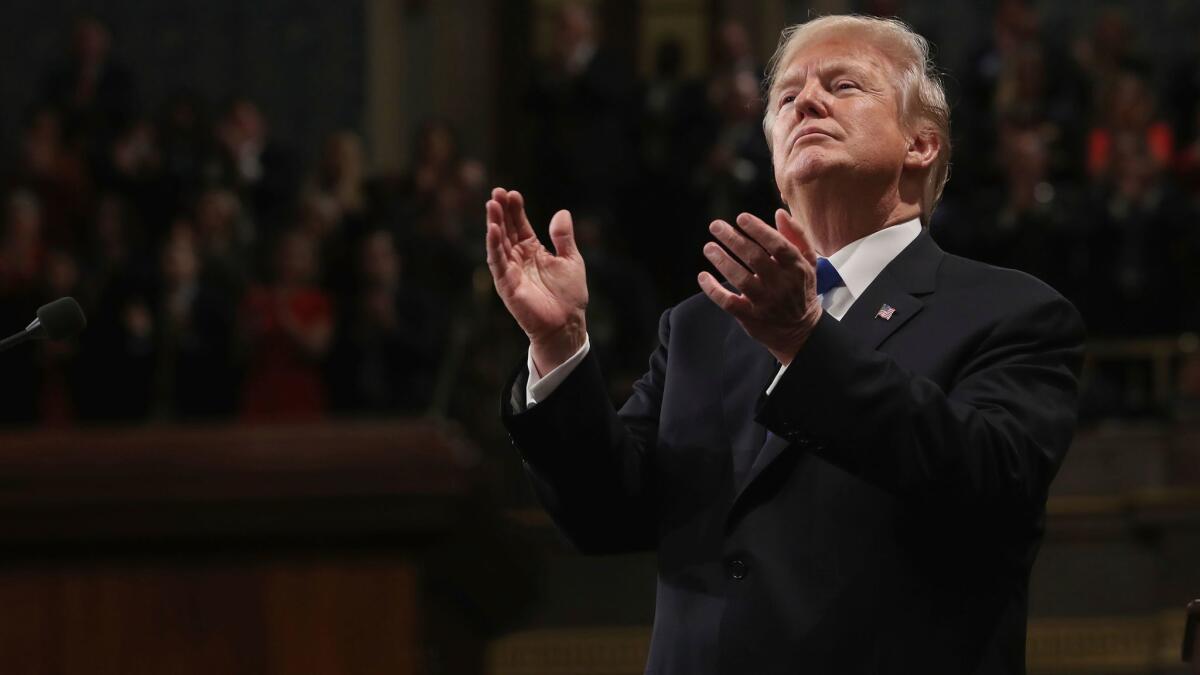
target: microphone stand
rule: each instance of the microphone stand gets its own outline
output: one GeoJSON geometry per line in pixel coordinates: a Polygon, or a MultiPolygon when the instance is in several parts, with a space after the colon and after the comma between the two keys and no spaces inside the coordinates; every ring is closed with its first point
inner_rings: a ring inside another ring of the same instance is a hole
{"type": "Polygon", "coordinates": [[[40,319],[35,318],[23,331],[16,333],[0,341],[0,352],[2,352],[30,340],[40,336],[43,331],[40,319]]]}

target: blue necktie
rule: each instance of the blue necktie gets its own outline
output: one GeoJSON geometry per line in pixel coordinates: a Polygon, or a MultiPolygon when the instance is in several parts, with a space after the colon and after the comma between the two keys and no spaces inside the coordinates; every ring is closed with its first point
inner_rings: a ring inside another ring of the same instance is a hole
{"type": "Polygon", "coordinates": [[[834,288],[844,285],[844,281],[829,260],[825,258],[818,258],[816,266],[816,291],[818,295],[823,295],[834,288]]]}

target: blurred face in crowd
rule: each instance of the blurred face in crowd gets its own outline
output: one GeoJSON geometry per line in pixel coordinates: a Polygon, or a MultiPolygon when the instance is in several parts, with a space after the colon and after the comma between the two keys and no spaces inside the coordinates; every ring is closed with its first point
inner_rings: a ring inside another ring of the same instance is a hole
{"type": "Polygon", "coordinates": [[[749,58],[751,53],[750,40],[745,27],[740,23],[733,21],[727,21],[720,26],[717,35],[717,49],[720,60],[725,63],[732,65],[742,60],[749,58]]]}
{"type": "Polygon", "coordinates": [[[261,112],[256,104],[248,100],[240,100],[233,104],[222,121],[219,134],[223,141],[228,145],[237,146],[248,143],[261,143],[267,134],[266,123],[261,112]]]}
{"type": "Polygon", "coordinates": [[[73,37],[73,48],[76,56],[84,65],[96,65],[103,62],[108,54],[111,40],[108,30],[100,21],[91,18],[80,20],[75,27],[73,37]]]}
{"type": "Polygon", "coordinates": [[[37,198],[31,193],[19,192],[10,197],[5,221],[4,238],[7,242],[27,244],[35,242],[39,239],[41,231],[41,208],[37,198]]]}
{"type": "Polygon", "coordinates": [[[1037,19],[1035,10],[1031,5],[1023,0],[1003,0],[998,4],[993,21],[993,38],[1000,51],[1005,52],[1025,44],[1035,36],[1037,28],[1037,19]]]}
{"type": "Polygon", "coordinates": [[[132,174],[142,169],[152,169],[158,164],[158,151],[154,126],[143,120],[133,125],[114,140],[111,151],[114,166],[124,173],[132,174]]]}
{"type": "Polygon", "coordinates": [[[35,113],[26,127],[22,139],[22,153],[25,167],[34,174],[43,174],[54,169],[59,158],[62,145],[62,130],[60,118],[57,113],[50,109],[42,109],[35,113]]]}
{"type": "Polygon", "coordinates": [[[1114,126],[1125,129],[1140,130],[1153,121],[1155,105],[1154,97],[1146,81],[1135,73],[1125,72],[1118,77],[1111,93],[1108,106],[1114,126]]]}
{"type": "Polygon", "coordinates": [[[177,227],[164,245],[161,263],[164,282],[168,287],[177,287],[187,285],[196,279],[199,271],[199,262],[193,234],[185,228],[177,227]]]}
{"type": "Polygon", "coordinates": [[[126,253],[127,244],[126,239],[126,226],[124,212],[124,207],[119,197],[113,194],[107,194],[101,197],[97,207],[94,225],[94,235],[97,249],[102,257],[110,261],[114,261],[123,257],[126,253]]]}
{"type": "Polygon", "coordinates": [[[323,173],[327,180],[334,182],[349,178],[357,178],[362,174],[363,160],[363,151],[361,142],[356,134],[349,132],[338,132],[329,137],[326,143],[322,164],[323,173]]]}
{"type": "Polygon", "coordinates": [[[1118,61],[1121,54],[1126,53],[1133,42],[1130,36],[1131,30],[1128,22],[1120,8],[1110,7],[1103,10],[1094,22],[1092,37],[1092,45],[1098,57],[1114,62],[1118,61]]]}
{"type": "Polygon", "coordinates": [[[295,231],[284,236],[281,240],[278,248],[276,261],[279,281],[282,285],[289,286],[306,285],[315,280],[318,267],[315,246],[311,237],[303,233],[295,231]]]}
{"type": "Polygon", "coordinates": [[[1015,58],[1016,94],[1019,100],[1032,101],[1042,98],[1045,88],[1045,60],[1041,49],[1037,43],[1025,45],[1018,49],[1015,58]]]}
{"type": "Polygon", "coordinates": [[[901,124],[898,93],[892,85],[893,71],[884,54],[864,41],[832,36],[800,47],[781,71],[770,100],[776,116],[770,134],[776,180],[786,201],[792,203],[802,191],[815,184],[832,181],[841,184],[866,181],[897,180],[903,169],[909,142],[901,124]]]}
{"type": "Polygon", "coordinates": [[[754,120],[758,120],[761,116],[762,109],[758,81],[755,75],[748,72],[739,72],[729,77],[728,88],[722,101],[722,112],[726,119],[733,122],[754,120]]]}
{"type": "Polygon", "coordinates": [[[46,266],[46,281],[48,288],[53,295],[67,295],[75,292],[79,281],[79,268],[73,256],[65,251],[57,250],[51,252],[47,255],[46,266]]]}
{"type": "Polygon", "coordinates": [[[398,285],[400,273],[400,262],[394,244],[392,235],[385,231],[377,231],[364,238],[362,245],[362,275],[368,286],[375,288],[392,288],[398,285]]]}
{"type": "Polygon", "coordinates": [[[1151,154],[1143,138],[1132,136],[1124,136],[1117,139],[1114,146],[1113,181],[1118,195],[1132,199],[1141,199],[1157,185],[1161,178],[1161,169],[1151,154]]]}
{"type": "Polygon", "coordinates": [[[555,29],[553,47],[556,55],[562,59],[569,59],[579,47],[590,42],[593,32],[593,22],[589,9],[579,4],[569,3],[560,10],[555,17],[555,29]]]}
{"type": "Polygon", "coordinates": [[[1011,184],[1031,184],[1044,180],[1047,172],[1047,152],[1046,143],[1036,130],[1026,129],[1002,130],[1002,147],[1001,156],[1011,184]]]}
{"type": "Polygon", "coordinates": [[[449,127],[441,123],[433,123],[423,128],[419,142],[421,164],[442,167],[448,165],[454,160],[457,153],[456,141],[453,133],[449,127]]]}
{"type": "Polygon", "coordinates": [[[334,232],[340,224],[340,209],[337,201],[333,198],[317,192],[309,192],[301,197],[297,222],[297,228],[318,239],[322,239],[334,232]]]}
{"type": "Polygon", "coordinates": [[[197,231],[205,242],[217,242],[226,241],[232,238],[234,233],[234,221],[238,213],[238,204],[237,197],[230,191],[223,189],[211,189],[202,194],[197,202],[195,217],[197,231]]]}

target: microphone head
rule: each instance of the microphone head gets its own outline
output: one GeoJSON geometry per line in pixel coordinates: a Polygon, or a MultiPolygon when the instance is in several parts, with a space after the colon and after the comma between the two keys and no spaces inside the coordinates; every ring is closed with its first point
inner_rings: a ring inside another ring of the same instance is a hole
{"type": "Polygon", "coordinates": [[[63,297],[40,307],[36,313],[45,338],[57,340],[70,337],[81,331],[86,325],[86,319],[80,306],[76,300],[71,297],[63,297]]]}

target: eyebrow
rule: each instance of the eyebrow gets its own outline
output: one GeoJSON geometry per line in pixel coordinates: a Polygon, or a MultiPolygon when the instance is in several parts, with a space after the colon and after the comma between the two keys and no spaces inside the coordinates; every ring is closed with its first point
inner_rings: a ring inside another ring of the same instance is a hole
{"type": "MultiPolygon", "coordinates": [[[[840,58],[822,62],[818,67],[818,73],[827,76],[845,74],[860,80],[869,78],[868,71],[857,62],[849,59],[840,58]]],[[[789,70],[790,74],[777,82],[773,87],[772,93],[776,93],[801,81],[807,77],[807,69],[798,73],[794,70],[789,70]]]]}

